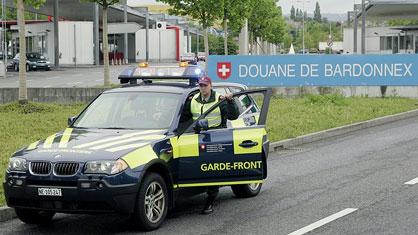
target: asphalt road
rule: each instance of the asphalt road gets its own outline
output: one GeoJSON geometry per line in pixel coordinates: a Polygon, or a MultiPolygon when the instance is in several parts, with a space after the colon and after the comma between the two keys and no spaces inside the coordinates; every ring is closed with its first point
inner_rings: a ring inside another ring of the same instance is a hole
{"type": "MultiPolygon", "coordinates": [[[[57,70],[45,71],[31,71],[27,72],[27,87],[41,87],[45,88],[54,87],[91,87],[103,85],[103,67],[91,67],[69,68],[61,68],[57,70]]],[[[19,83],[18,78],[18,72],[8,72],[6,78],[0,78],[0,88],[18,87],[19,83]]],[[[118,66],[110,66],[110,77],[111,83],[119,84],[119,82],[117,78],[120,72],[129,65],[120,65],[118,66]]]]}
{"type": "MultiPolygon", "coordinates": [[[[31,71],[27,72],[27,87],[30,88],[71,87],[95,87],[103,85],[104,81],[103,74],[103,66],[81,67],[76,68],[68,67],[63,67],[56,70],[54,68],[50,71],[31,71]]],[[[10,88],[19,86],[18,76],[18,72],[11,71],[7,73],[6,78],[0,77],[0,88],[10,88]]],[[[118,76],[122,71],[128,67],[137,66],[137,64],[131,64],[129,65],[120,65],[110,66],[110,82],[114,84],[119,84],[118,76]]],[[[151,63],[150,66],[158,65],[159,66],[178,66],[178,63],[151,63]]],[[[204,63],[200,63],[200,66],[204,67],[204,63]]]]}
{"type": "MultiPolygon", "coordinates": [[[[269,176],[261,192],[257,197],[248,199],[236,199],[229,188],[222,188],[219,198],[215,207],[215,213],[207,216],[200,215],[199,212],[204,201],[203,195],[184,201],[170,214],[161,228],[148,234],[290,234],[303,234],[313,228],[310,234],[418,234],[418,184],[406,185],[405,183],[418,177],[418,120],[414,118],[355,132],[351,134],[282,151],[270,155],[268,163],[269,176]]],[[[17,219],[0,224],[0,234],[106,234],[111,233],[132,234],[137,232],[131,229],[127,220],[116,216],[58,215],[52,224],[39,227],[24,224],[17,219]]]]}

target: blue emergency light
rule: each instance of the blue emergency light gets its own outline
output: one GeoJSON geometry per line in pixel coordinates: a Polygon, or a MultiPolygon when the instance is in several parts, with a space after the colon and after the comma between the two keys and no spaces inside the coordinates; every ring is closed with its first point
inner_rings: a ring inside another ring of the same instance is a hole
{"type": "Polygon", "coordinates": [[[141,80],[145,83],[151,83],[152,81],[157,79],[161,81],[168,80],[189,80],[189,86],[196,86],[199,78],[203,77],[205,73],[203,69],[196,65],[188,65],[180,64],[180,66],[149,66],[145,63],[141,63],[138,67],[131,67],[127,68],[121,72],[118,78],[120,80],[120,84],[128,84],[133,85],[138,84],[137,80],[141,80]]]}

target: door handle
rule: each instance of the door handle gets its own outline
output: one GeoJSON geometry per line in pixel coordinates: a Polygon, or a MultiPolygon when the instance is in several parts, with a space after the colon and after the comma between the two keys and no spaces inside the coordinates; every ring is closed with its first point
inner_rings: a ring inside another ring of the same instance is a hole
{"type": "Polygon", "coordinates": [[[172,154],[172,152],[173,152],[171,147],[169,148],[161,149],[160,152],[160,154],[172,154]]]}
{"type": "Polygon", "coordinates": [[[244,148],[250,148],[258,145],[258,142],[254,142],[250,140],[246,140],[244,141],[240,144],[238,145],[244,148]]]}

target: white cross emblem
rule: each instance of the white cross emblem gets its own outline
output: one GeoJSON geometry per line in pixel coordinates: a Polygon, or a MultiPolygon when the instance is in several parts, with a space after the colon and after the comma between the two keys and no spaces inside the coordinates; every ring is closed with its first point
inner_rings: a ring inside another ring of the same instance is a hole
{"type": "Polygon", "coordinates": [[[222,75],[224,78],[227,74],[228,73],[230,72],[230,69],[226,67],[225,63],[224,65],[223,63],[222,68],[218,69],[218,72],[223,74],[222,75]]]}

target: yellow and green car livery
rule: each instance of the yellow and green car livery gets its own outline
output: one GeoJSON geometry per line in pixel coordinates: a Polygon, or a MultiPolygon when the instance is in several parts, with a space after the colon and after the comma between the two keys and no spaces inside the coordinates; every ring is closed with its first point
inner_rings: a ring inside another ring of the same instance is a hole
{"type": "Polygon", "coordinates": [[[158,227],[164,219],[168,208],[173,207],[176,200],[183,192],[192,189],[204,189],[209,186],[232,186],[234,193],[240,196],[253,196],[259,193],[262,182],[267,176],[267,159],[269,142],[267,136],[265,125],[271,90],[267,89],[247,90],[243,85],[227,83],[214,84],[213,89],[221,94],[226,93],[234,93],[234,99],[241,114],[237,120],[228,120],[226,128],[208,129],[206,117],[224,101],[220,101],[195,120],[181,121],[182,112],[187,100],[198,92],[198,87],[191,83],[186,84],[182,82],[166,84],[145,82],[141,84],[133,84],[106,91],[93,100],[79,115],[69,118],[67,128],[61,132],[48,136],[44,139],[32,143],[12,155],[3,185],[8,206],[13,207],[21,220],[25,222],[33,222],[34,218],[44,218],[38,212],[47,212],[51,215],[56,212],[73,213],[87,213],[116,212],[135,216],[141,226],[149,230],[158,227]]]}

